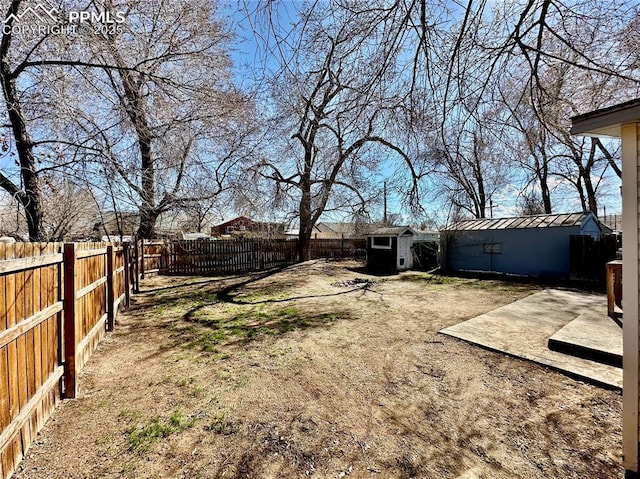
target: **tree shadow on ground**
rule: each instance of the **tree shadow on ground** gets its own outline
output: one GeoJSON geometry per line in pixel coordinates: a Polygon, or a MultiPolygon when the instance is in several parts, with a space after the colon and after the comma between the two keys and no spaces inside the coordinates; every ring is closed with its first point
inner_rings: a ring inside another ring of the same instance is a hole
{"type": "Polygon", "coordinates": [[[279,336],[295,330],[304,330],[327,327],[339,320],[353,319],[350,312],[333,308],[327,311],[315,309],[311,311],[297,307],[295,301],[300,300],[316,299],[341,296],[356,292],[366,294],[368,288],[358,287],[334,293],[296,296],[284,298],[267,298],[259,300],[246,301],[240,300],[234,295],[242,286],[246,286],[249,283],[235,284],[219,290],[214,301],[204,302],[195,305],[181,316],[188,325],[177,330],[178,335],[187,340],[189,346],[198,346],[202,351],[218,352],[221,346],[243,345],[262,337],[271,336],[279,336]],[[233,310],[210,317],[206,309],[217,304],[231,306],[233,310]],[[288,303],[287,306],[276,306],[282,303],[288,303]]]}
{"type": "Polygon", "coordinates": [[[274,275],[283,269],[274,270],[238,277],[200,281],[148,290],[131,312],[143,318],[151,318],[160,313],[165,320],[137,324],[135,328],[158,327],[170,329],[173,343],[164,345],[161,349],[169,350],[179,344],[205,352],[224,353],[223,348],[244,345],[261,338],[283,335],[292,331],[325,328],[339,320],[353,319],[352,314],[345,308],[327,307],[310,309],[296,304],[296,300],[310,300],[343,296],[354,293],[363,295],[372,290],[373,282],[357,284],[333,285],[341,289],[333,293],[305,294],[294,296],[280,297],[293,287],[299,286],[295,279],[284,279],[285,286],[277,280],[260,283],[247,294],[244,288],[274,275]]]}
{"type": "Polygon", "coordinates": [[[136,298],[136,302],[130,307],[130,311],[144,310],[150,307],[159,306],[171,307],[183,303],[187,304],[191,302],[199,303],[216,300],[218,294],[238,289],[250,284],[269,277],[280,272],[284,268],[277,268],[257,273],[249,273],[245,275],[238,275],[212,278],[204,280],[146,289],[136,298]]]}

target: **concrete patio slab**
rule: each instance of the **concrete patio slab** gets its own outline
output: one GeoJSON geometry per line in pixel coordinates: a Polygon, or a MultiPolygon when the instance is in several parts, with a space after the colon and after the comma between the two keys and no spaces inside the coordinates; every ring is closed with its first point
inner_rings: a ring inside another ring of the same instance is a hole
{"type": "Polygon", "coordinates": [[[581,314],[549,338],[549,348],[555,351],[601,362],[618,367],[622,367],[623,343],[622,328],[610,318],[598,311],[589,311],[581,314]]]}
{"type": "MultiPolygon", "coordinates": [[[[510,304],[450,327],[444,329],[439,332],[497,351],[536,362],[582,380],[615,389],[622,389],[622,369],[617,367],[551,350],[548,346],[549,339],[565,326],[583,314],[596,313],[606,317],[606,297],[603,295],[557,289],[547,289],[510,304]]],[[[622,335],[620,328],[612,322],[619,332],[609,328],[598,335],[604,338],[608,334],[622,335]]],[[[606,342],[612,344],[616,340],[609,338],[606,342]]]]}

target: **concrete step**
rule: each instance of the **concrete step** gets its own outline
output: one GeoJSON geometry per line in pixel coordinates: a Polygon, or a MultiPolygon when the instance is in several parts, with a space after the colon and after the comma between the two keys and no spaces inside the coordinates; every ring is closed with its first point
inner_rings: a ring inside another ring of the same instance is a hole
{"type": "Polygon", "coordinates": [[[588,311],[582,313],[550,337],[548,341],[548,346],[551,350],[617,367],[622,369],[622,361],[623,341],[622,328],[611,318],[596,311],[588,311]]]}

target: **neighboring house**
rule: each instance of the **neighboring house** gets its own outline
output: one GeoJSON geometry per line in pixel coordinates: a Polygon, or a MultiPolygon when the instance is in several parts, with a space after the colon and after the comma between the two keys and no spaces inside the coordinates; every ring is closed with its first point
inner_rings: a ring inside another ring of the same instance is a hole
{"type": "Polygon", "coordinates": [[[442,232],[441,245],[444,267],[450,271],[479,272],[562,279],[568,279],[570,272],[570,236],[575,235],[588,235],[598,239],[603,233],[611,233],[610,229],[600,223],[591,212],[541,215],[493,219],[473,219],[460,221],[448,227],[442,232]]]}
{"type": "Polygon", "coordinates": [[[602,223],[615,232],[622,233],[622,214],[608,214],[610,215],[605,215],[599,218],[602,223]]]}
{"type": "Polygon", "coordinates": [[[379,228],[371,232],[367,237],[367,270],[380,273],[394,273],[412,268],[413,262],[412,244],[415,231],[407,226],[401,226],[397,227],[389,227],[379,228]]]}
{"type": "Polygon", "coordinates": [[[241,216],[215,226],[211,228],[211,235],[218,238],[245,237],[265,238],[276,239],[285,238],[285,225],[280,223],[264,222],[258,222],[244,216],[241,216]]]}
{"type": "Polygon", "coordinates": [[[413,239],[414,243],[417,242],[438,242],[440,239],[440,234],[438,231],[422,230],[414,230],[414,234],[413,239]]]}
{"type": "MultiPolygon", "coordinates": [[[[373,223],[319,222],[314,227],[312,232],[311,239],[364,239],[370,231],[380,227],[382,225],[373,223]]],[[[285,231],[286,239],[297,239],[299,235],[299,229],[296,228],[285,231]]]]}
{"type": "Polygon", "coordinates": [[[312,235],[312,239],[347,239],[364,238],[373,229],[379,227],[379,225],[364,223],[334,222],[318,222],[314,227],[312,235]]]}
{"type": "Polygon", "coordinates": [[[195,217],[188,214],[188,212],[181,210],[172,210],[158,215],[155,225],[156,238],[181,239],[186,239],[184,235],[194,234],[206,237],[209,235],[203,231],[209,231],[210,228],[203,219],[200,225],[195,217]]]}
{"type": "Polygon", "coordinates": [[[111,241],[121,237],[119,235],[128,236],[134,236],[139,226],[139,214],[135,212],[107,211],[102,214],[100,220],[94,224],[93,229],[92,236],[103,241],[106,236],[106,241],[111,241]]]}
{"type": "MultiPolygon", "coordinates": [[[[138,230],[140,219],[138,212],[117,212],[109,211],[102,214],[100,221],[94,224],[92,236],[103,241],[132,241],[138,230]],[[119,236],[121,231],[122,237],[119,236]]],[[[187,221],[185,214],[176,214],[172,212],[160,214],[155,223],[155,238],[184,239],[185,235],[193,234],[192,239],[203,237],[207,237],[207,233],[183,233],[183,223],[187,221]]]]}
{"type": "Polygon", "coordinates": [[[203,240],[210,239],[211,237],[205,233],[196,232],[192,233],[184,233],[184,232],[180,234],[181,238],[179,239],[188,240],[203,240]]]}

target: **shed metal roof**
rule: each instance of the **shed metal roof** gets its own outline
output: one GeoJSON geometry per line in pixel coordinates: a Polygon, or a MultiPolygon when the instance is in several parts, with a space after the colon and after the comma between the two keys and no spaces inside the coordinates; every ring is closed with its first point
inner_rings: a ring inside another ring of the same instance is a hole
{"type": "Polygon", "coordinates": [[[515,217],[488,219],[484,218],[480,219],[469,219],[456,222],[445,229],[447,231],[484,230],[518,229],[535,228],[562,227],[580,226],[592,213],[590,212],[578,212],[576,213],[569,213],[515,217]]]}

